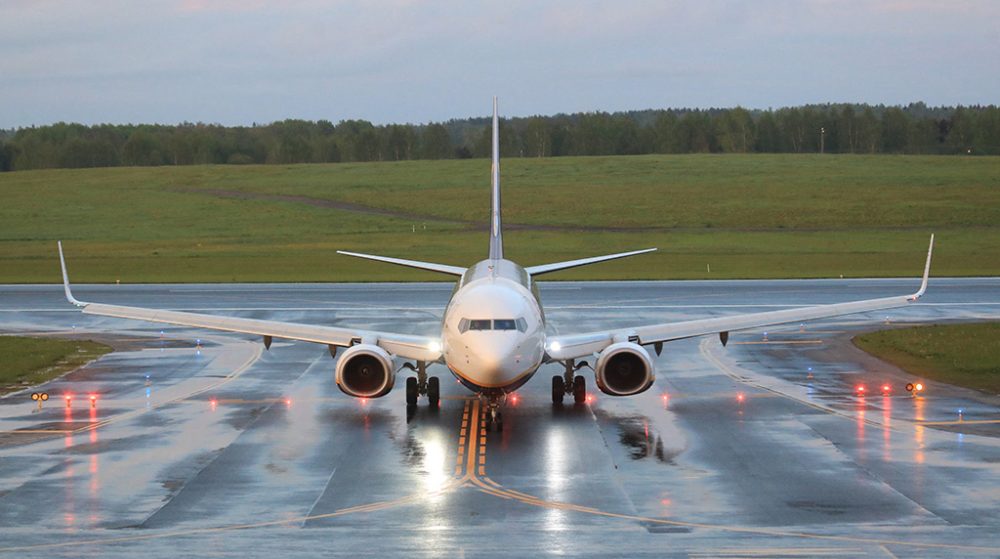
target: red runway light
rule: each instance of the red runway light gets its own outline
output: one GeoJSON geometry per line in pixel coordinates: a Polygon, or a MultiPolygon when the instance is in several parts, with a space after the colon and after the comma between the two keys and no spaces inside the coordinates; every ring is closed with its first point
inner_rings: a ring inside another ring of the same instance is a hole
{"type": "Polygon", "coordinates": [[[743,403],[745,399],[745,395],[742,393],[738,393],[737,396],[737,400],[739,403],[743,403]]]}
{"type": "Polygon", "coordinates": [[[855,390],[859,395],[863,395],[866,391],[866,387],[862,384],[863,385],[857,385],[855,390]]]}
{"type": "Polygon", "coordinates": [[[595,398],[593,394],[587,394],[586,399],[586,403],[588,404],[592,404],[595,400],[595,398]]]}
{"type": "Polygon", "coordinates": [[[884,384],[881,389],[883,393],[883,394],[887,394],[892,391],[891,390],[891,386],[888,384],[884,384]]]}

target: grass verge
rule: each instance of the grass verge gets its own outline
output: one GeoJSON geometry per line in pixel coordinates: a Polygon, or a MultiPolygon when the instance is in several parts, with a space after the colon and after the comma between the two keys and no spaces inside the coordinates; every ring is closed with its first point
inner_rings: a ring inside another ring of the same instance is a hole
{"type": "Polygon", "coordinates": [[[915,375],[959,386],[1000,394],[1000,345],[996,344],[1000,336],[1000,322],[937,325],[879,331],[855,337],[853,343],[865,351],[894,364],[915,375]]]}
{"type": "MultiPolygon", "coordinates": [[[[545,279],[694,279],[919,276],[930,232],[938,234],[934,276],[1000,275],[1000,157],[733,155],[512,158],[503,165],[505,253],[524,266],[655,246],[658,253],[553,274],[545,279]]],[[[480,159],[306,165],[210,166],[52,170],[0,173],[0,283],[55,283],[61,281],[54,241],[63,240],[73,281],[81,283],[368,281],[419,281],[447,279],[441,276],[337,255],[339,249],[467,266],[486,256],[489,207],[489,161],[480,159]]]]}
{"type": "Polygon", "coordinates": [[[0,367],[0,393],[12,392],[28,386],[36,385],[57,377],[113,350],[109,346],[86,340],[69,340],[49,338],[37,338],[13,336],[0,336],[0,355],[3,355],[3,363],[0,367]]]}

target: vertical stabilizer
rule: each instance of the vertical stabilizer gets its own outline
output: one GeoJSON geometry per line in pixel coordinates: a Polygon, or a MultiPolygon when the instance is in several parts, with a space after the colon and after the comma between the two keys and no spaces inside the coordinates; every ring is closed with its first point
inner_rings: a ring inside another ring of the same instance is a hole
{"type": "Polygon", "coordinates": [[[490,243],[489,254],[489,259],[502,259],[503,255],[500,184],[499,151],[499,130],[497,97],[493,97],[492,144],[492,166],[491,171],[492,203],[490,243]]]}

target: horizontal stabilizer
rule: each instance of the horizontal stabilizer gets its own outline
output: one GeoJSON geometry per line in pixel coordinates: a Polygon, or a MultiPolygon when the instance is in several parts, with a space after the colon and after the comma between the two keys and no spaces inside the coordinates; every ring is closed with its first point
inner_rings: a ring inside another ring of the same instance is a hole
{"type": "Polygon", "coordinates": [[[656,251],[656,248],[650,248],[641,250],[587,258],[536,266],[527,267],[526,271],[532,276],[593,264],[601,262],[623,258],[640,254],[656,251]]]}
{"type": "Polygon", "coordinates": [[[393,264],[413,268],[442,273],[457,276],[461,276],[465,273],[466,268],[454,266],[432,263],[403,259],[358,253],[337,250],[338,255],[339,254],[393,264]]]}

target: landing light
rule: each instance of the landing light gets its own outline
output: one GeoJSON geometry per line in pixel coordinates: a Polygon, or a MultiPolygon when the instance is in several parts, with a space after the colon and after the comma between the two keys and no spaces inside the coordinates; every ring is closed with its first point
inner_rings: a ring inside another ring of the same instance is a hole
{"type": "Polygon", "coordinates": [[[561,344],[557,341],[553,341],[550,345],[549,347],[551,351],[553,351],[557,352],[561,350],[561,344]]]}
{"type": "Polygon", "coordinates": [[[920,392],[924,390],[924,385],[921,383],[916,383],[915,387],[914,387],[917,392],[920,392]]]}
{"type": "Polygon", "coordinates": [[[441,352],[442,348],[441,343],[438,341],[434,340],[428,343],[428,348],[430,352],[436,353],[441,352]]]}

